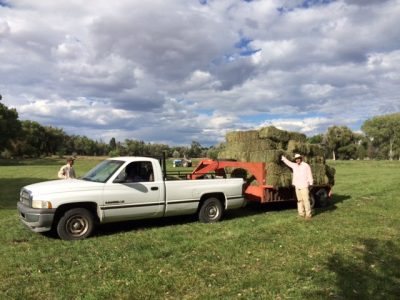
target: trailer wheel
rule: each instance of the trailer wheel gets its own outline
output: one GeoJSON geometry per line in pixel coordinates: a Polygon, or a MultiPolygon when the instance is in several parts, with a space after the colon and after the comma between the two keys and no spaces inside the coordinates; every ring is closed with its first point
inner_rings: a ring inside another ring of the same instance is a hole
{"type": "Polygon", "coordinates": [[[248,179],[247,178],[247,171],[245,169],[241,168],[238,168],[234,169],[231,173],[231,178],[242,178],[244,180],[248,179]]]}
{"type": "Polygon", "coordinates": [[[313,198],[315,199],[315,203],[317,207],[324,207],[328,206],[329,202],[328,198],[328,194],[326,190],[324,188],[320,188],[314,193],[312,193],[313,198]]]}
{"type": "Polygon", "coordinates": [[[205,200],[200,207],[198,215],[200,222],[207,223],[212,223],[217,222],[221,219],[223,212],[223,210],[221,202],[216,198],[212,197],[205,200]]]}
{"type": "Polygon", "coordinates": [[[315,209],[313,208],[316,207],[316,203],[314,194],[312,193],[311,192],[309,196],[310,204],[311,209],[315,209]]]}
{"type": "Polygon", "coordinates": [[[57,233],[61,239],[66,240],[81,240],[91,235],[93,231],[94,227],[94,218],[92,213],[88,210],[84,208],[72,208],[74,209],[67,210],[64,214],[59,220],[57,224],[57,233]]]}

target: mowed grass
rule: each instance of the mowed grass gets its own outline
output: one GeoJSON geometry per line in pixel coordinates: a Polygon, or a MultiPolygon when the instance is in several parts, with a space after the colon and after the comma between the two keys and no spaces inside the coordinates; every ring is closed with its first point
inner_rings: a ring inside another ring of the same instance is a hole
{"type": "MultiPolygon", "coordinates": [[[[337,169],[333,201],[330,207],[316,210],[314,218],[308,222],[298,219],[294,204],[253,206],[227,213],[223,221],[215,224],[200,224],[193,216],[121,223],[99,227],[94,237],[79,242],[68,242],[34,233],[24,228],[18,219],[16,208],[19,190],[25,184],[55,178],[59,167],[65,161],[56,159],[23,161],[0,167],[0,299],[228,299],[398,299],[400,294],[400,161],[364,161],[328,162],[337,169]]],[[[99,161],[86,159],[76,161],[77,174],[82,175],[99,161]]]]}

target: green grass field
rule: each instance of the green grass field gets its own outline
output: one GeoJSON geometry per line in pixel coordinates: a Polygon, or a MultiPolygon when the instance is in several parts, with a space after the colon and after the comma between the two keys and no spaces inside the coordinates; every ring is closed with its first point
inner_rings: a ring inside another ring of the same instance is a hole
{"type": "MultiPolygon", "coordinates": [[[[26,184],[55,178],[62,159],[44,159],[0,163],[0,175],[0,299],[368,299],[400,299],[400,161],[347,161],[328,162],[337,169],[332,206],[315,210],[315,217],[309,222],[298,219],[296,209],[292,204],[282,205],[251,206],[228,213],[222,222],[214,224],[200,224],[193,216],[121,223],[99,227],[94,237],[79,242],[68,242],[34,233],[23,227],[18,218],[16,207],[20,188],[26,184]]],[[[82,175],[99,161],[86,159],[76,161],[77,175],[82,175]]]]}

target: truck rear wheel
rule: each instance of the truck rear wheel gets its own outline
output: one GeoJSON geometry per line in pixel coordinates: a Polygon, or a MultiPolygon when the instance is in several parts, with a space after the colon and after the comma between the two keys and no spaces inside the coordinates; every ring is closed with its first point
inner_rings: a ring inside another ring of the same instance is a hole
{"type": "Polygon", "coordinates": [[[205,200],[202,204],[199,211],[198,216],[200,221],[204,223],[210,223],[217,222],[221,219],[223,212],[223,210],[221,202],[216,198],[212,197],[205,200]]]}
{"type": "Polygon", "coordinates": [[[94,218],[92,213],[88,210],[84,208],[72,208],[74,209],[67,210],[64,214],[59,220],[57,224],[57,233],[61,239],[66,240],[80,240],[90,236],[93,231],[94,227],[94,218]]]}

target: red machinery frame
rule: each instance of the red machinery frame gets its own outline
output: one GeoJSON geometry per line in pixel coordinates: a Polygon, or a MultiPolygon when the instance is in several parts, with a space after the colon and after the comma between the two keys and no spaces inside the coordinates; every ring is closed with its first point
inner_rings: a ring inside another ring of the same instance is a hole
{"type": "MultiPolygon", "coordinates": [[[[225,168],[229,167],[232,168],[239,168],[244,169],[253,176],[256,182],[252,184],[246,183],[244,186],[244,194],[247,201],[254,201],[262,203],[280,201],[295,201],[296,199],[294,188],[280,188],[278,189],[271,185],[266,185],[266,170],[265,172],[266,163],[258,162],[243,162],[224,160],[215,160],[207,159],[199,162],[199,163],[189,176],[190,179],[197,179],[204,178],[205,174],[212,172],[214,172],[217,177],[227,178],[225,168]]],[[[329,199],[332,195],[331,186],[327,185],[322,185],[320,186],[313,186],[311,190],[312,195],[323,189],[325,192],[329,199]]]]}
{"type": "Polygon", "coordinates": [[[258,201],[262,203],[269,201],[268,193],[266,193],[266,190],[271,189],[271,191],[274,187],[270,185],[266,185],[265,167],[266,165],[265,163],[247,162],[227,161],[223,160],[221,161],[208,159],[210,160],[201,160],[197,166],[190,175],[190,179],[197,179],[201,178],[206,174],[214,171],[216,176],[220,176],[226,178],[225,168],[228,167],[245,169],[247,171],[253,176],[257,184],[253,185],[246,184],[245,187],[244,193],[247,200],[258,201]]]}

